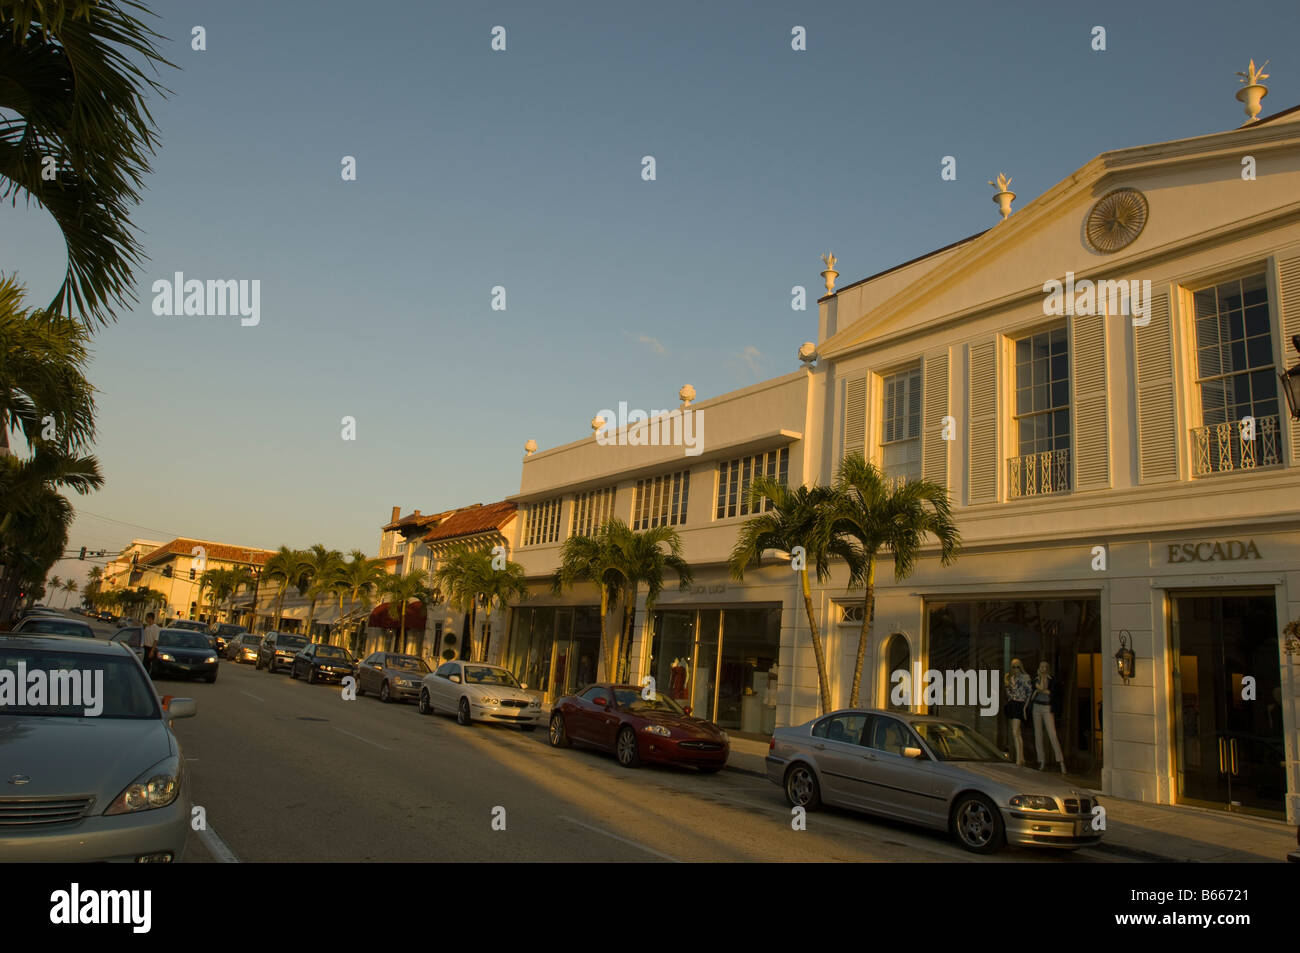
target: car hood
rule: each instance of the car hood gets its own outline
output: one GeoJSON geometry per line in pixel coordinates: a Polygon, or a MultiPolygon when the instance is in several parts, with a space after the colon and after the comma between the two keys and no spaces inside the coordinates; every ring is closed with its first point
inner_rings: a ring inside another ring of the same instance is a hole
{"type": "Polygon", "coordinates": [[[315,665],[326,667],[353,668],[354,666],[352,662],[348,660],[317,657],[313,660],[315,665]]]}
{"type": "Polygon", "coordinates": [[[638,712],[634,711],[626,713],[632,717],[639,718],[654,724],[659,724],[677,731],[696,736],[721,739],[721,730],[711,722],[691,716],[669,712],[638,712]]]}
{"type": "Polygon", "coordinates": [[[205,648],[166,646],[157,647],[157,652],[168,654],[179,660],[188,662],[204,660],[214,654],[216,650],[212,648],[205,648]]]}
{"type": "Polygon", "coordinates": [[[95,795],[94,814],[101,814],[134,779],[179,749],[165,722],[159,719],[119,719],[13,716],[1,716],[0,729],[0,797],[58,797],[80,795],[95,795]],[[14,775],[25,775],[31,779],[21,786],[8,783],[14,775]]]}
{"type": "Polygon", "coordinates": [[[502,685],[483,685],[471,683],[460,687],[466,688],[472,694],[476,694],[481,697],[486,695],[501,700],[512,699],[532,702],[536,697],[526,691],[502,685]]]}
{"type": "Polygon", "coordinates": [[[1059,776],[1012,764],[1002,764],[994,762],[940,762],[945,768],[973,774],[993,782],[1004,789],[1008,797],[1018,794],[1038,794],[1063,797],[1093,797],[1091,793],[1062,781],[1059,776]]]}

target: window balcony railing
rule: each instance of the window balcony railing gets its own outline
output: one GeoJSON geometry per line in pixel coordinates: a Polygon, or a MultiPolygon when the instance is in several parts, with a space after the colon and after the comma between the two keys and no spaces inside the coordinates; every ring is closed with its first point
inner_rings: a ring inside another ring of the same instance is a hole
{"type": "Polygon", "coordinates": [[[1239,420],[1201,426],[1192,429],[1194,453],[1194,476],[1198,477],[1229,472],[1275,466],[1280,463],[1278,416],[1272,415],[1254,418],[1254,433],[1239,420]]]}
{"type": "Polygon", "coordinates": [[[1070,491],[1070,452],[1069,448],[1028,454],[1012,458],[1008,461],[1009,467],[1009,498],[1034,497],[1070,491]]]}

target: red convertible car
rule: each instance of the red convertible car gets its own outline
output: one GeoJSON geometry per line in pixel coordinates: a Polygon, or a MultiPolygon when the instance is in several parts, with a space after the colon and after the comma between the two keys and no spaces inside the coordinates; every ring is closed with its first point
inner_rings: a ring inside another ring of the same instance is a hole
{"type": "Polygon", "coordinates": [[[634,685],[595,684],[576,695],[564,696],[555,703],[550,720],[550,741],[553,746],[566,747],[573,743],[599,748],[614,753],[622,766],[631,768],[647,762],[693,766],[711,774],[725,766],[729,752],[728,735],[714,723],[692,717],[670,698],[658,692],[648,693],[634,685]]]}

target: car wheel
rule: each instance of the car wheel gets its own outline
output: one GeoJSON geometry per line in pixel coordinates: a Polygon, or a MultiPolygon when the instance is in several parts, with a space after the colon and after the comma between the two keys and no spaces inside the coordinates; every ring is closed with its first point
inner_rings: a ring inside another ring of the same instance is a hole
{"type": "Polygon", "coordinates": [[[429,715],[433,713],[429,694],[427,689],[422,688],[418,699],[417,708],[418,713],[422,715],[429,715]]]}
{"type": "Polygon", "coordinates": [[[815,772],[808,764],[796,763],[787,771],[784,787],[788,802],[793,806],[810,810],[819,807],[821,803],[819,787],[815,772]]]}
{"type": "Polygon", "coordinates": [[[388,681],[384,681],[381,685],[379,696],[382,703],[391,703],[391,695],[390,686],[388,681]]]}
{"type": "Polygon", "coordinates": [[[562,714],[556,712],[551,717],[549,729],[549,739],[552,746],[557,747],[570,747],[570,743],[562,714]]]}
{"type": "Polygon", "coordinates": [[[964,848],[975,853],[990,854],[999,850],[1005,845],[1005,831],[1003,819],[997,806],[986,796],[976,793],[967,793],[959,798],[953,810],[952,821],[953,831],[964,848]]]}
{"type": "Polygon", "coordinates": [[[467,697],[462,697],[460,700],[457,713],[457,723],[463,726],[472,726],[472,718],[470,705],[467,697]]]}
{"type": "Polygon", "coordinates": [[[616,750],[617,759],[620,765],[627,768],[635,768],[640,766],[640,760],[636,736],[633,728],[624,726],[617,735],[616,750]]]}
{"type": "Polygon", "coordinates": [[[318,680],[315,669],[313,668],[309,668],[306,677],[307,684],[315,684],[318,680]]]}

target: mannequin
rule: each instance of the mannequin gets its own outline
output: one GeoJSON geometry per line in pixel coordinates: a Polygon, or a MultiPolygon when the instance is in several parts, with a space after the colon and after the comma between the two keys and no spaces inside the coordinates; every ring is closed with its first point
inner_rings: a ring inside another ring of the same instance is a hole
{"type": "Polygon", "coordinates": [[[1016,763],[1019,767],[1024,765],[1023,748],[1022,725],[1026,715],[1026,706],[1029,700],[1032,688],[1032,681],[1024,669],[1021,660],[1017,658],[1011,661],[1010,670],[1004,677],[1004,683],[1007,689],[1008,699],[1005,710],[1016,753],[1016,763]]]}
{"type": "Polygon", "coordinates": [[[1038,667],[1032,704],[1035,739],[1035,745],[1039,760],[1039,770],[1045,770],[1045,751],[1042,737],[1045,729],[1062,774],[1066,773],[1063,756],[1057,735],[1051,705],[1051,696],[1053,681],[1048,663],[1043,660],[1038,667]]]}
{"type": "Polygon", "coordinates": [[[677,658],[672,661],[670,669],[670,675],[671,681],[670,692],[672,699],[683,699],[687,697],[686,685],[687,669],[684,659],[677,658]]]}

